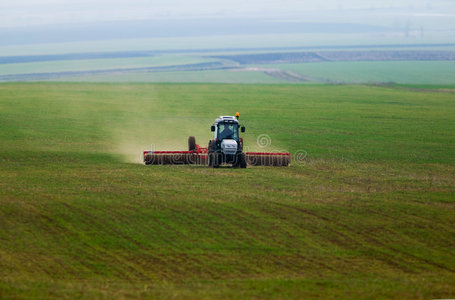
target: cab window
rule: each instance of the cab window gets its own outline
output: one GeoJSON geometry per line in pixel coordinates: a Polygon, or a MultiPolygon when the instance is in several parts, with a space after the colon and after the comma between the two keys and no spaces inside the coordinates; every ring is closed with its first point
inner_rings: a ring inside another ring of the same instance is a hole
{"type": "Polygon", "coordinates": [[[238,139],[238,124],[234,123],[219,123],[218,126],[218,140],[229,139],[239,140],[238,139]]]}

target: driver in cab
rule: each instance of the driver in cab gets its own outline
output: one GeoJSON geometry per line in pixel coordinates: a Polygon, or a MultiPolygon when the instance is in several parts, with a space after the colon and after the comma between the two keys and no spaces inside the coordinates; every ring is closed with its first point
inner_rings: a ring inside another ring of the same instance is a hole
{"type": "Polygon", "coordinates": [[[228,125],[224,125],[224,127],[221,132],[220,131],[219,138],[220,140],[228,138],[232,138],[233,132],[229,127],[228,125]]]}

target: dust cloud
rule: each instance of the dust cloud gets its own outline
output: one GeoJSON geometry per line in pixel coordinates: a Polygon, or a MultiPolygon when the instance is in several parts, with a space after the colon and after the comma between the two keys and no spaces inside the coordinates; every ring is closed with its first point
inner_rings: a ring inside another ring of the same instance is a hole
{"type": "Polygon", "coordinates": [[[196,142],[202,147],[206,147],[210,134],[204,131],[203,128],[194,123],[194,128],[186,126],[178,122],[174,119],[162,120],[157,121],[152,119],[146,122],[142,122],[119,128],[111,128],[112,144],[112,154],[120,156],[123,161],[129,163],[143,163],[143,151],[147,150],[158,151],[184,151],[188,150],[188,136],[196,136],[196,142]]]}

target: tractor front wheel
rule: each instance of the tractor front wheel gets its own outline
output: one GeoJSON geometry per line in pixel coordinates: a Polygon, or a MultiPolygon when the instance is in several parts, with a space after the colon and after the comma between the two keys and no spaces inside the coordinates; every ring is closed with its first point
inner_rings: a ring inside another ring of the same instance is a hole
{"type": "Polygon", "coordinates": [[[217,153],[213,152],[208,154],[208,161],[209,167],[215,168],[219,167],[220,162],[219,159],[219,155],[217,153]]]}
{"type": "Polygon", "coordinates": [[[242,153],[238,156],[240,156],[239,159],[239,164],[240,168],[246,168],[247,166],[246,158],[246,154],[244,153],[242,153]]]}
{"type": "Polygon", "coordinates": [[[246,157],[245,153],[240,153],[239,155],[238,153],[235,159],[235,163],[234,161],[233,166],[235,168],[247,168],[246,157]]]}

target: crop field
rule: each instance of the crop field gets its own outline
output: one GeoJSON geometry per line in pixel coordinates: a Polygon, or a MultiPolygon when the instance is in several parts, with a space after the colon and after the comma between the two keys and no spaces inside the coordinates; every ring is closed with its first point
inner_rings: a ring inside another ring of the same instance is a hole
{"type": "Polygon", "coordinates": [[[54,79],[51,81],[74,82],[89,82],[106,83],[119,82],[146,83],[150,82],[155,83],[227,83],[250,84],[252,83],[261,84],[287,83],[283,79],[270,76],[261,71],[212,70],[201,70],[199,71],[163,71],[157,72],[137,71],[125,73],[120,72],[107,74],[88,74],[54,79]]]}
{"type": "Polygon", "coordinates": [[[65,72],[84,71],[93,71],[100,70],[141,68],[152,67],[158,67],[172,65],[192,64],[212,61],[215,59],[205,59],[201,57],[194,57],[190,55],[183,56],[181,55],[154,55],[156,56],[144,57],[112,58],[108,59],[88,59],[66,60],[61,60],[41,62],[15,63],[4,64],[0,70],[0,75],[5,75],[43,73],[65,72]]]}
{"type": "Polygon", "coordinates": [[[313,298],[342,299],[367,298],[426,299],[455,297],[455,86],[406,86],[258,84],[219,84],[77,83],[0,83],[0,299],[120,298],[157,299],[300,299],[313,298]],[[141,151],[147,149],[185,149],[188,135],[195,135],[200,146],[205,146],[210,137],[210,125],[218,115],[233,115],[237,110],[247,131],[244,136],[246,146],[251,150],[292,152],[293,163],[287,168],[262,167],[210,169],[202,166],[146,166],[140,163],[141,151]],[[258,137],[266,137],[267,144],[258,143],[258,137]]]}
{"type": "Polygon", "coordinates": [[[263,84],[290,83],[346,83],[350,84],[354,83],[381,84],[385,83],[408,84],[451,85],[455,84],[455,61],[394,61],[392,62],[331,62],[315,63],[247,65],[244,69],[232,70],[177,71],[170,71],[149,72],[145,71],[123,72],[116,72],[101,74],[88,74],[57,78],[52,81],[100,82],[175,82],[179,83],[188,82],[211,83],[259,83],[263,84]],[[293,82],[288,79],[295,79],[293,82]]]}
{"type": "Polygon", "coordinates": [[[265,68],[275,68],[298,74],[305,80],[312,82],[351,83],[384,83],[391,82],[401,84],[420,84],[449,85],[454,84],[455,72],[455,61],[392,61],[370,62],[365,61],[363,62],[329,62],[305,64],[283,64],[261,65],[265,68]]]}
{"type": "Polygon", "coordinates": [[[202,83],[257,83],[262,84],[313,83],[401,84],[455,85],[455,52],[452,44],[423,46],[417,44],[405,46],[395,45],[383,46],[348,46],[328,47],[320,49],[310,47],[302,49],[270,48],[228,49],[147,50],[96,52],[83,52],[25,55],[0,55],[0,82],[56,81],[69,82],[129,82],[162,83],[166,82],[183,83],[193,82],[202,83]]]}

